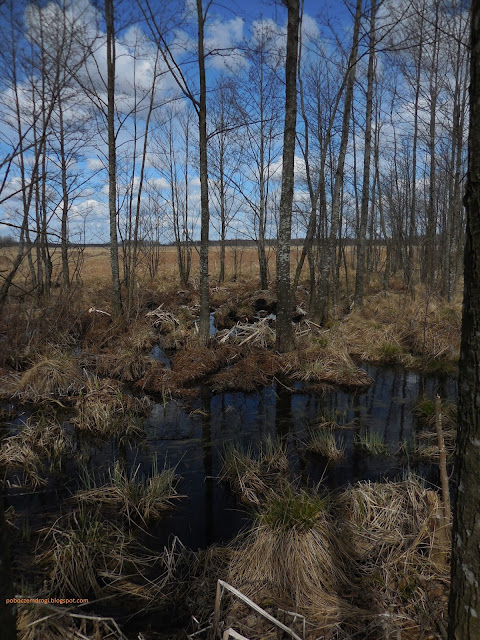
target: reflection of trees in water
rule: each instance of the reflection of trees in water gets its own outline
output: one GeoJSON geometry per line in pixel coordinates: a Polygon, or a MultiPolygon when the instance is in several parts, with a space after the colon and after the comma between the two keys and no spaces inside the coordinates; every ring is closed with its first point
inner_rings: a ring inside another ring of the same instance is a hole
{"type": "MultiPolygon", "coordinates": [[[[202,437],[201,435],[204,474],[205,500],[205,540],[207,545],[211,545],[213,541],[214,516],[213,460],[212,457],[212,430],[211,426],[212,394],[208,387],[204,385],[201,390],[202,416],[202,437]]],[[[224,414],[224,406],[222,402],[222,414],[224,414]]]]}

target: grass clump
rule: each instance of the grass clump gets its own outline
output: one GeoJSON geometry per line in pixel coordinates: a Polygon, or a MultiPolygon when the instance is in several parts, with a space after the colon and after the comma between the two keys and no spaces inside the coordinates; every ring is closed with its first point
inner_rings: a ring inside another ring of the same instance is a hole
{"type": "Polygon", "coordinates": [[[280,374],[283,370],[283,364],[279,355],[265,349],[260,348],[256,348],[236,361],[232,359],[233,365],[223,369],[212,377],[212,387],[215,392],[223,392],[229,390],[238,390],[246,392],[252,392],[268,385],[272,382],[276,375],[280,374]]]}
{"type": "Polygon", "coordinates": [[[48,567],[52,594],[61,597],[72,597],[83,598],[91,596],[100,597],[104,591],[105,584],[102,578],[102,573],[122,575],[125,563],[127,539],[124,533],[119,529],[101,519],[98,512],[83,507],[70,514],[60,517],[45,534],[44,544],[47,549],[36,557],[37,564],[48,567]]]}
{"type": "Polygon", "coordinates": [[[150,400],[146,397],[139,399],[123,392],[121,385],[116,381],[108,379],[103,379],[93,376],[87,382],[87,388],[76,401],[77,414],[71,421],[79,429],[104,437],[115,436],[120,438],[141,436],[143,432],[141,418],[147,416],[151,409],[150,400]]]}
{"type": "Polygon", "coordinates": [[[259,461],[255,459],[251,450],[244,451],[238,446],[231,444],[226,447],[222,460],[222,466],[219,477],[221,481],[228,482],[243,502],[250,505],[259,505],[262,498],[267,492],[268,486],[262,476],[262,470],[259,461]]]}
{"type": "Polygon", "coordinates": [[[376,432],[372,431],[367,431],[365,435],[355,434],[355,442],[363,451],[372,456],[383,457],[388,457],[389,453],[389,447],[385,444],[382,436],[376,432]]]}
{"type": "Polygon", "coordinates": [[[343,458],[344,454],[343,440],[338,446],[335,435],[331,430],[312,429],[309,429],[307,440],[305,444],[306,451],[322,456],[328,459],[329,462],[335,462],[343,458]]]}
{"type": "Polygon", "coordinates": [[[286,473],[288,470],[288,461],[286,447],[285,443],[278,437],[276,437],[269,434],[264,436],[260,444],[259,460],[261,465],[265,467],[268,472],[275,472],[286,473]]]}
{"type": "MultiPolygon", "coordinates": [[[[419,422],[425,425],[431,426],[435,424],[435,399],[424,396],[418,401],[413,410],[413,412],[419,422]]],[[[447,426],[455,425],[457,416],[456,409],[456,404],[446,400],[442,400],[441,403],[442,425],[447,426]]]]}
{"type": "Polygon", "coordinates": [[[418,478],[411,476],[400,482],[375,483],[363,482],[355,484],[340,495],[337,500],[340,516],[351,523],[351,546],[358,558],[360,575],[359,587],[371,594],[375,606],[371,612],[371,622],[372,636],[383,628],[385,616],[396,612],[390,620],[399,634],[407,633],[406,637],[418,637],[423,634],[437,637],[439,621],[441,625],[447,610],[449,573],[448,560],[451,542],[448,533],[442,526],[438,515],[441,511],[441,503],[437,493],[427,489],[418,478]]]}
{"type": "MultiPolygon", "coordinates": [[[[351,615],[354,608],[340,594],[351,591],[352,585],[343,559],[346,554],[342,540],[326,507],[326,501],[319,496],[302,491],[298,492],[290,487],[277,494],[271,494],[263,507],[258,513],[253,528],[241,537],[231,559],[228,581],[262,606],[274,606],[301,613],[307,617],[312,637],[317,637],[351,615]]],[[[239,612],[235,626],[241,630],[245,616],[239,612]]]]}
{"type": "Polygon", "coordinates": [[[33,486],[34,488],[45,485],[47,481],[43,475],[46,470],[58,468],[61,464],[62,456],[73,450],[71,441],[60,424],[50,417],[44,415],[31,417],[18,433],[3,439],[0,449],[0,465],[4,467],[6,471],[13,471],[20,470],[21,474],[20,484],[33,486]]]}
{"type": "Polygon", "coordinates": [[[332,335],[327,346],[323,347],[307,342],[305,347],[300,353],[292,352],[286,359],[284,373],[295,379],[310,383],[319,382],[342,385],[352,387],[367,387],[373,382],[366,371],[356,366],[347,350],[345,343],[340,340],[336,339],[332,335]]]}
{"type": "Polygon", "coordinates": [[[180,479],[174,469],[168,468],[158,469],[157,462],[153,464],[150,476],[146,478],[140,476],[140,464],[129,473],[118,460],[108,472],[107,482],[97,488],[92,478],[84,473],[84,482],[86,488],[76,494],[77,499],[88,504],[105,505],[123,514],[129,522],[140,519],[144,522],[160,518],[163,513],[172,508],[174,500],[181,497],[177,491],[177,486],[180,479]]]}
{"type": "Polygon", "coordinates": [[[288,458],[285,444],[281,439],[266,435],[260,443],[258,454],[254,454],[251,448],[244,450],[238,445],[230,443],[225,449],[222,461],[222,466],[219,477],[221,481],[228,482],[243,503],[256,507],[262,503],[269,492],[275,486],[282,486],[285,481],[285,475],[288,470],[288,458]]]}
{"type": "Polygon", "coordinates": [[[136,381],[145,376],[154,363],[147,355],[134,346],[123,346],[95,357],[95,370],[100,374],[105,375],[128,382],[136,381]]]}
{"type": "Polygon", "coordinates": [[[60,398],[65,399],[77,394],[83,387],[84,382],[82,374],[77,358],[70,354],[53,348],[50,354],[41,358],[26,371],[19,380],[15,395],[24,401],[38,402],[60,398]]]}
{"type": "Polygon", "coordinates": [[[395,342],[382,342],[379,347],[379,354],[382,362],[389,363],[397,361],[397,357],[402,353],[402,346],[395,342]]]}
{"type": "Polygon", "coordinates": [[[304,531],[313,528],[321,515],[325,512],[327,503],[326,499],[315,494],[311,494],[305,491],[294,492],[292,488],[288,486],[279,494],[271,494],[265,504],[264,508],[258,515],[258,519],[259,523],[264,524],[273,530],[281,529],[286,530],[295,529],[299,531],[304,531]]]}

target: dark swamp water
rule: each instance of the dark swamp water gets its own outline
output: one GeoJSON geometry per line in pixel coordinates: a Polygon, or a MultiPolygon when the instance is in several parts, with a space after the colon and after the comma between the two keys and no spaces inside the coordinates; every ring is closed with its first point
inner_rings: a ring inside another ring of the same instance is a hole
{"type": "MultiPolygon", "coordinates": [[[[158,397],[146,422],[146,438],[136,446],[122,445],[114,440],[103,442],[71,432],[75,440],[74,451],[59,474],[50,476],[48,486],[35,490],[10,487],[7,499],[17,513],[27,515],[33,523],[45,514],[67,509],[69,496],[78,488],[78,459],[95,473],[102,474],[118,458],[131,470],[140,465],[140,473],[148,473],[156,456],[159,466],[175,467],[181,479],[178,490],[184,497],[176,501],[176,508],[151,529],[150,547],[162,549],[172,535],[177,535],[184,545],[193,549],[204,548],[213,543],[229,541],[249,520],[250,516],[224,483],[218,480],[225,446],[233,443],[256,450],[261,439],[268,434],[282,438],[286,442],[292,476],[311,486],[321,481],[326,490],[332,490],[360,480],[400,479],[408,467],[438,486],[438,471],[436,465],[413,463],[397,453],[401,444],[411,442],[419,426],[411,409],[425,396],[432,399],[437,392],[445,399],[456,401],[457,386],[454,378],[438,378],[400,369],[368,366],[366,370],[374,381],[368,389],[356,392],[334,389],[314,394],[298,385],[293,394],[280,384],[272,385],[257,393],[232,393],[214,394],[202,387],[200,396],[187,410],[176,400],[163,404],[158,397]],[[342,424],[355,421],[355,428],[337,430],[337,442],[343,441],[344,457],[332,465],[316,454],[306,453],[304,445],[309,426],[322,420],[322,416],[342,424]],[[357,445],[354,434],[365,436],[368,432],[379,434],[388,448],[389,454],[382,458],[370,456],[357,445]]],[[[14,421],[19,425],[27,416],[26,412],[14,421]]]]}

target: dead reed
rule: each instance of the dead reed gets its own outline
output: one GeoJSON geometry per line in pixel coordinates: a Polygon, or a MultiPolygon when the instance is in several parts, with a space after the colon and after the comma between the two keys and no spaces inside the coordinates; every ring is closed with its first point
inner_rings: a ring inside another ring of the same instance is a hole
{"type": "Polygon", "coordinates": [[[84,477],[84,489],[76,493],[76,498],[83,503],[100,506],[104,505],[124,515],[129,523],[140,520],[145,523],[158,518],[173,507],[174,501],[181,497],[177,491],[177,486],[180,480],[174,469],[168,468],[159,469],[155,459],[148,479],[140,475],[140,465],[128,472],[118,460],[111,469],[109,469],[106,482],[100,486],[96,486],[93,477],[84,477]]]}
{"type": "Polygon", "coordinates": [[[105,437],[113,435],[119,437],[133,437],[142,435],[143,431],[140,419],[148,414],[151,409],[151,401],[146,397],[139,399],[125,392],[122,386],[118,381],[109,379],[101,379],[96,376],[92,376],[87,379],[85,391],[77,398],[76,405],[77,414],[71,421],[77,428],[105,437]]]}
{"type": "Polygon", "coordinates": [[[4,467],[6,471],[18,471],[21,475],[18,482],[22,485],[30,485],[36,488],[47,483],[44,475],[45,471],[59,466],[63,456],[72,450],[72,443],[62,427],[55,419],[47,415],[38,415],[29,418],[26,424],[15,434],[4,439],[0,447],[0,465],[4,467]]]}
{"type": "Polygon", "coordinates": [[[54,606],[50,604],[37,603],[33,604],[20,604],[18,608],[17,628],[18,640],[98,640],[102,639],[117,640],[127,640],[115,621],[111,618],[100,617],[90,613],[81,614],[81,608],[73,610],[54,606]]]}
{"type": "MultiPolygon", "coordinates": [[[[350,593],[353,587],[349,574],[351,568],[344,562],[348,556],[346,547],[339,536],[328,510],[326,501],[317,495],[288,488],[275,495],[271,494],[258,514],[253,528],[239,540],[231,559],[228,581],[261,605],[271,604],[306,615],[311,626],[311,637],[332,630],[344,620],[351,617],[355,609],[341,594],[350,593]]],[[[238,619],[237,623],[242,630],[242,620],[238,619]]]]}
{"type": "Polygon", "coordinates": [[[52,348],[48,356],[40,357],[20,378],[15,395],[23,401],[39,402],[47,400],[58,399],[65,400],[78,393],[84,386],[84,377],[80,368],[77,358],[71,354],[52,348]]]}
{"type": "Polygon", "coordinates": [[[330,428],[328,430],[316,427],[318,428],[310,428],[308,431],[308,435],[305,444],[305,450],[311,453],[323,456],[330,462],[336,462],[344,457],[344,449],[343,440],[338,443],[334,432],[330,428]]]}

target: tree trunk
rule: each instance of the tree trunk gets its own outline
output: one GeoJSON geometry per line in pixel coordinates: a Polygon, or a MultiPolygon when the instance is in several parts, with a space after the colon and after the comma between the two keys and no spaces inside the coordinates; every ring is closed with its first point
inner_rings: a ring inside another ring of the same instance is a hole
{"type": "Polygon", "coordinates": [[[200,256],[200,307],[199,330],[199,342],[204,345],[209,339],[210,323],[209,292],[209,205],[208,182],[207,138],[206,83],[204,47],[204,23],[205,19],[202,6],[202,0],[196,0],[198,24],[198,56],[200,87],[198,118],[199,122],[199,140],[200,170],[201,196],[201,233],[200,256]]]}
{"type": "MultiPolygon", "coordinates": [[[[338,238],[341,203],[341,196],[343,188],[345,159],[346,157],[349,134],[349,125],[350,121],[356,72],[356,66],[358,51],[358,45],[362,8],[362,0],[357,0],[353,31],[352,48],[348,62],[348,78],[345,91],[345,99],[342,123],[342,131],[332,197],[331,223],[328,244],[325,254],[322,258],[321,271],[319,278],[319,285],[315,307],[315,316],[318,321],[324,322],[327,312],[329,292],[329,280],[336,265],[336,247],[338,238]]],[[[331,290],[336,289],[336,282],[332,282],[331,290]]]]}
{"type": "Polygon", "coordinates": [[[363,305],[365,275],[365,262],[366,232],[367,226],[370,195],[370,176],[371,154],[372,120],[375,49],[375,34],[376,0],[372,0],[371,5],[371,9],[369,43],[369,57],[367,77],[366,112],[364,154],[362,196],[361,202],[360,221],[357,239],[357,262],[354,301],[359,307],[363,305]]]}
{"type": "Polygon", "coordinates": [[[288,10],[287,43],[285,70],[286,96],[285,101],[285,116],[280,214],[278,238],[277,263],[277,299],[276,344],[277,348],[281,353],[293,349],[294,343],[292,327],[292,297],[290,277],[290,251],[293,197],[294,193],[294,163],[296,136],[297,94],[296,80],[297,76],[298,42],[300,21],[299,0],[284,0],[288,10]]]}
{"type": "Polygon", "coordinates": [[[62,199],[61,232],[61,247],[62,267],[63,287],[65,291],[69,291],[70,285],[68,251],[68,221],[69,199],[69,193],[67,183],[67,163],[65,149],[65,134],[63,116],[63,108],[61,99],[59,96],[58,114],[59,112],[59,131],[60,149],[61,171],[62,199]]]}
{"type": "Polygon", "coordinates": [[[117,227],[116,188],[116,157],[115,120],[115,41],[113,0],[105,0],[105,15],[107,38],[107,93],[108,109],[107,113],[108,145],[109,189],[109,218],[110,240],[110,260],[112,279],[112,311],[114,317],[120,317],[122,313],[122,307],[119,268],[117,227]]]}
{"type": "Polygon", "coordinates": [[[473,0],[471,19],[471,61],[469,159],[467,187],[465,201],[467,218],[466,243],[464,262],[464,294],[459,384],[459,409],[456,452],[457,494],[454,512],[451,585],[449,608],[449,640],[477,640],[480,636],[480,503],[478,495],[480,484],[480,326],[480,0],[473,0]]]}

